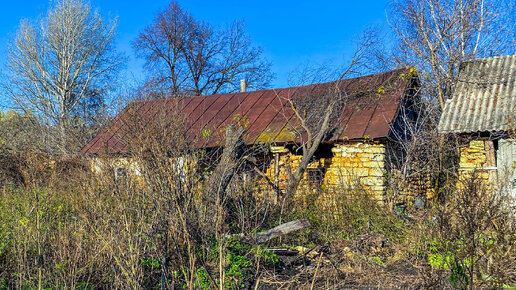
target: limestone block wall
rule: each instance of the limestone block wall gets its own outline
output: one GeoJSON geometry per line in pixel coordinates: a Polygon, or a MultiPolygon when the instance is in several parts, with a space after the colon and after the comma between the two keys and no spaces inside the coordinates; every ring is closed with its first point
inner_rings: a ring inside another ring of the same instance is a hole
{"type": "Polygon", "coordinates": [[[490,187],[491,185],[496,183],[497,175],[495,153],[493,142],[489,140],[474,140],[463,145],[459,150],[460,155],[458,187],[461,188],[466,181],[474,175],[482,180],[486,186],[490,187]]]}
{"type": "Polygon", "coordinates": [[[460,163],[459,165],[461,169],[469,169],[482,168],[486,166],[487,159],[485,149],[485,144],[483,140],[475,140],[464,146],[460,148],[460,163]]]}
{"type": "Polygon", "coordinates": [[[492,141],[486,140],[474,140],[463,146],[459,149],[460,156],[459,171],[459,178],[463,178],[471,176],[472,172],[476,171],[478,177],[488,180],[489,178],[489,172],[490,168],[495,166],[494,151],[493,145],[492,141]]]}
{"type": "MultiPolygon", "coordinates": [[[[335,144],[331,150],[333,154],[333,158],[322,158],[310,163],[301,184],[307,187],[314,186],[314,179],[316,179],[312,170],[317,169],[322,171],[321,175],[322,179],[320,186],[354,186],[359,185],[378,199],[382,199],[386,186],[384,177],[386,172],[385,161],[385,144],[362,142],[351,142],[347,143],[335,144]]],[[[278,154],[279,163],[272,157],[271,165],[267,170],[266,174],[271,180],[275,181],[280,188],[284,189],[288,178],[286,168],[288,163],[293,171],[299,166],[302,156],[292,154],[288,149],[279,147],[272,147],[272,154],[278,154]],[[279,165],[277,170],[275,163],[279,165]]]]}
{"type": "Polygon", "coordinates": [[[124,168],[130,176],[141,176],[141,170],[139,165],[137,161],[130,157],[119,157],[103,158],[95,157],[90,160],[90,167],[93,172],[99,174],[105,171],[105,170],[109,170],[119,168],[124,168]]]}
{"type": "Polygon", "coordinates": [[[428,199],[432,199],[436,197],[435,190],[432,185],[432,178],[431,174],[427,172],[415,173],[412,174],[408,177],[403,177],[402,173],[397,170],[392,170],[395,172],[391,172],[392,179],[391,182],[393,187],[398,186],[392,190],[399,194],[399,201],[405,202],[408,201],[413,201],[415,197],[425,197],[428,199]]]}
{"type": "Polygon", "coordinates": [[[385,154],[386,152],[384,144],[365,143],[361,143],[340,144],[331,149],[334,154],[331,165],[325,177],[325,182],[329,185],[333,186],[358,184],[362,185],[368,192],[381,199],[385,189],[385,175],[386,171],[385,162],[385,154]]]}

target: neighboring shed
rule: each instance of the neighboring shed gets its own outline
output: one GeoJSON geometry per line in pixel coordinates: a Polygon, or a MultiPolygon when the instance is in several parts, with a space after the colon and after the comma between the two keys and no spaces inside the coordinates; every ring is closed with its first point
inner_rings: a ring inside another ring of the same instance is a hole
{"type": "Polygon", "coordinates": [[[462,143],[460,149],[460,173],[463,175],[475,170],[482,172],[483,177],[497,184],[510,184],[513,194],[516,198],[516,141],[515,137],[516,123],[516,55],[496,57],[473,60],[463,64],[460,69],[457,83],[453,97],[446,102],[439,125],[439,132],[457,134],[462,137],[462,143]]]}
{"type": "Polygon", "coordinates": [[[382,197],[386,186],[384,177],[388,169],[385,162],[388,142],[396,123],[397,117],[401,107],[412,103],[417,84],[417,80],[410,69],[401,69],[373,75],[333,82],[296,87],[183,98],[171,98],[155,100],[132,102],[123,110],[92,140],[82,149],[83,153],[96,155],[103,154],[122,156],[130,156],[132,150],[134,134],[130,128],[131,119],[138,118],[143,128],[158,121],[184,119],[184,135],[192,148],[205,148],[209,150],[223,146],[223,129],[230,124],[238,122],[245,127],[244,140],[247,145],[265,144],[270,149],[268,158],[262,160],[264,172],[282,188],[286,181],[285,164],[290,163],[294,170],[301,157],[296,150],[295,144],[304,138],[303,134],[299,134],[299,125],[288,102],[292,98],[321,98],[328,93],[328,88],[337,86],[346,96],[344,106],[339,116],[334,119],[332,129],[316,154],[316,158],[307,171],[305,184],[321,186],[322,184],[337,185],[358,181],[377,196],[382,197]]]}

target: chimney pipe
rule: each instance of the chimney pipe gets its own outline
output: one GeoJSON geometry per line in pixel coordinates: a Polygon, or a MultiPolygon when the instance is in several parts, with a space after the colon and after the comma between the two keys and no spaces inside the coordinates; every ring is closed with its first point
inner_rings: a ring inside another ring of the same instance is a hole
{"type": "Polygon", "coordinates": [[[241,79],[240,82],[240,92],[246,92],[246,90],[247,86],[246,81],[245,79],[241,79]]]}

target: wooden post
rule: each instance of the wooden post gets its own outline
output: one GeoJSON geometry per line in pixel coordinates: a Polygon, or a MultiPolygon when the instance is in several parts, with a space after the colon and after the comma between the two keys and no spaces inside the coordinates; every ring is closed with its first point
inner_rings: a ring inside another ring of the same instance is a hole
{"type": "MultiPolygon", "coordinates": [[[[279,185],[279,153],[274,153],[274,160],[275,158],[274,165],[274,184],[278,189],[279,185]]],[[[274,203],[276,204],[279,198],[279,197],[276,193],[274,196],[274,203]]]]}
{"type": "Polygon", "coordinates": [[[486,157],[486,167],[488,167],[489,181],[489,186],[494,190],[496,189],[492,186],[497,186],[497,170],[495,169],[497,165],[496,166],[495,151],[493,141],[489,140],[485,140],[487,141],[484,141],[484,145],[486,157]]]}

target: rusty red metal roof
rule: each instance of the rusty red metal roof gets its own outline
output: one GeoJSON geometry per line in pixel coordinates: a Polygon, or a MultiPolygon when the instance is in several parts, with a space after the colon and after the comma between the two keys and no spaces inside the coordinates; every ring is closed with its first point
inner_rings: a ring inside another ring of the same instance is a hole
{"type": "Polygon", "coordinates": [[[183,136],[196,148],[222,146],[224,139],[224,129],[230,124],[238,124],[245,127],[244,140],[247,144],[262,143],[279,143],[298,142],[304,137],[299,128],[300,123],[292,111],[289,100],[295,98],[320,98],[332,88],[337,88],[347,96],[339,117],[333,121],[333,132],[326,140],[333,141],[373,138],[387,138],[391,129],[390,125],[396,117],[402,99],[406,93],[409,80],[403,76],[408,74],[408,69],[400,69],[383,73],[333,82],[280,89],[275,89],[182,98],[171,98],[155,100],[131,102],[80,151],[88,154],[111,153],[130,153],[135,130],[145,130],[159,122],[165,128],[174,121],[182,120],[183,136]]]}

